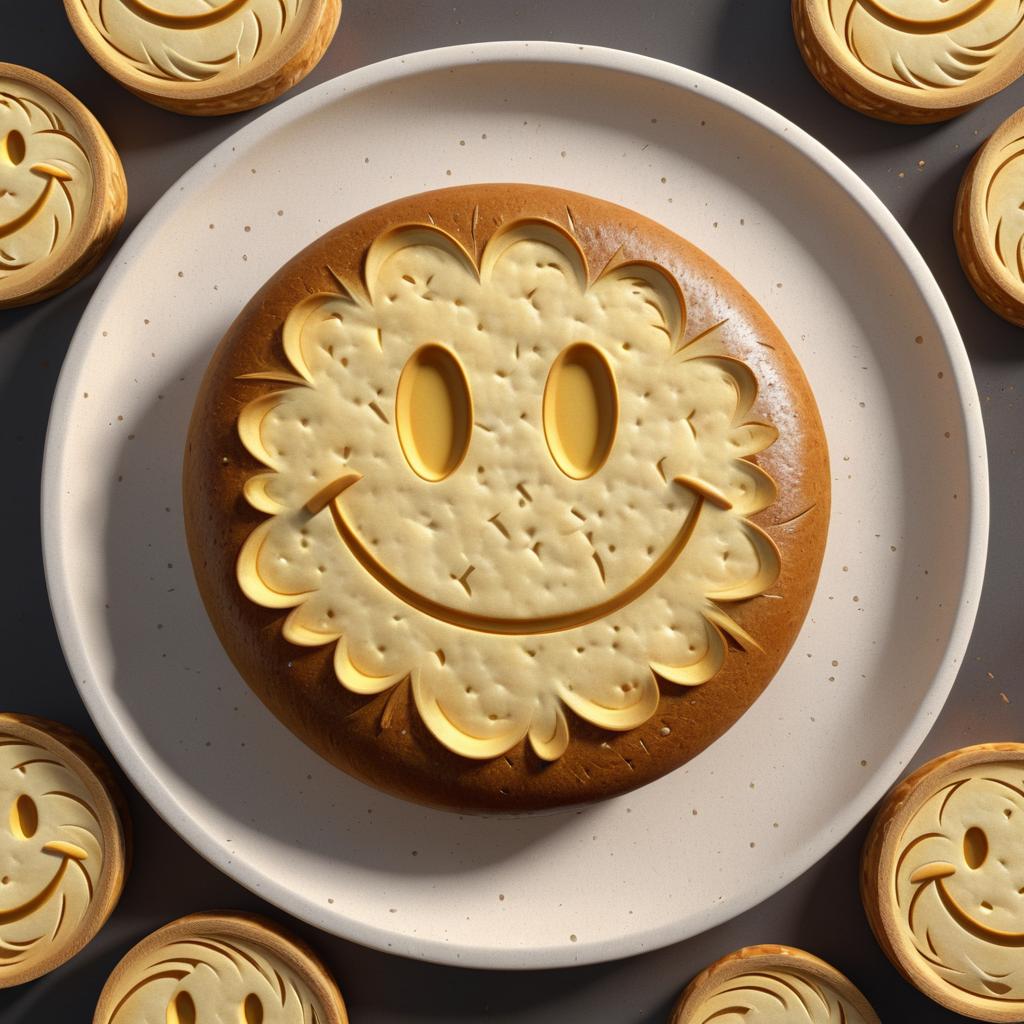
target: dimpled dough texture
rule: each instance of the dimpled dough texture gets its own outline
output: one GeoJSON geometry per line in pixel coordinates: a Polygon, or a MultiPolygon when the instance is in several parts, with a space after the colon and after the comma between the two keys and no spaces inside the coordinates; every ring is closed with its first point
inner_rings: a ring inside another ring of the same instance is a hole
{"type": "Polygon", "coordinates": [[[859,64],[887,83],[906,88],[912,104],[912,93],[930,90],[954,90],[973,82],[978,77],[996,73],[1018,57],[1022,43],[1021,30],[1024,25],[1024,4],[1019,0],[887,0],[828,0],[832,27],[859,64]]]}
{"type": "Polygon", "coordinates": [[[80,929],[96,916],[92,898],[99,885],[106,852],[93,796],[75,770],[62,760],[58,745],[48,749],[22,736],[11,735],[0,721],[0,846],[0,870],[4,884],[0,888],[0,986],[8,976],[24,976],[38,962],[53,958],[65,946],[76,941],[80,929]]]}
{"type": "Polygon", "coordinates": [[[900,840],[895,882],[897,910],[920,957],[931,970],[952,987],[1024,1012],[1024,761],[978,764],[959,771],[921,806],[906,827],[900,840]]]}
{"type": "Polygon", "coordinates": [[[83,223],[93,195],[94,179],[91,164],[75,135],[79,130],[74,118],[51,98],[29,84],[0,76],[0,284],[25,270],[44,271],[47,264],[59,258],[83,223]]]}
{"type": "Polygon", "coordinates": [[[470,758],[494,758],[527,738],[540,758],[557,759],[570,741],[563,704],[597,727],[626,731],[650,719],[660,701],[657,676],[687,688],[710,680],[726,658],[726,634],[743,648],[759,645],[717,603],[759,595],[780,571],[776,546],[749,518],[776,498],[773,480],[745,458],[774,443],[775,428],[745,418],[757,387],[750,369],[718,350],[712,330],[705,339],[682,346],[683,302],[674,279],[651,263],[614,263],[590,281],[584,255],[569,232],[546,222],[509,222],[490,239],[477,261],[452,237],[429,225],[401,227],[375,239],[365,260],[365,294],[316,294],[294,306],[283,328],[284,349],[295,379],[246,406],[237,423],[244,445],[270,471],[248,479],[245,492],[251,505],[270,516],[248,538],[238,562],[238,582],[250,599],[268,608],[292,608],[284,625],[284,638],[297,645],[335,644],[334,666],[340,683],[359,694],[381,693],[410,676],[415,705],[428,728],[448,749],[470,758]]]}
{"type": "Polygon", "coordinates": [[[96,1024],[201,1024],[221,1021],[242,1024],[319,1024],[336,1019],[326,1013],[319,999],[289,965],[263,946],[235,935],[227,936],[201,931],[193,938],[185,937],[154,946],[144,957],[137,957],[117,980],[116,988],[105,992],[96,1024]]]}
{"type": "Polygon", "coordinates": [[[697,1007],[684,1019],[680,1019],[677,1024],[793,1024],[868,1024],[864,1017],[840,995],[824,982],[796,971],[778,968],[766,969],[734,975],[708,991],[697,1007]]]}
{"type": "Polygon", "coordinates": [[[106,43],[140,73],[163,82],[200,82],[231,79],[286,43],[312,0],[226,0],[215,7],[204,0],[161,0],[157,5],[140,0],[76,0],[106,43]]]}

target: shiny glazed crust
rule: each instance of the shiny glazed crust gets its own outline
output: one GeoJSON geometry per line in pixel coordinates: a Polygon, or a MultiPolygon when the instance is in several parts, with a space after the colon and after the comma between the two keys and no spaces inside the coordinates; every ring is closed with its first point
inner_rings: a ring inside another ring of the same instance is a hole
{"type": "Polygon", "coordinates": [[[305,78],[319,62],[333,39],[341,16],[342,0],[314,0],[305,16],[305,23],[293,39],[270,58],[224,83],[218,80],[163,83],[140,73],[107,44],[88,15],[81,8],[81,0],[64,0],[65,12],[78,39],[100,67],[138,97],[157,106],[183,114],[197,116],[216,116],[251,109],[270,102],[305,78]]]}
{"type": "Polygon", "coordinates": [[[777,670],[800,629],[817,581],[829,519],[829,481],[826,443],[814,401],[798,363],[774,324],[741,287],[705,254],[652,221],[604,201],[558,189],[501,184],[458,187],[405,198],[363,214],[328,233],[286,264],[245,307],[213,355],[194,408],[184,466],[184,502],[188,540],[199,587],[213,624],[238,669],[264,703],[301,738],[338,767],[386,791],[429,805],[476,812],[523,812],[596,800],[635,788],[683,764],[716,739],[753,703],[777,670]],[[505,756],[475,762],[448,751],[424,726],[405,688],[367,699],[342,688],[335,675],[330,648],[298,648],[281,638],[284,612],[259,607],[243,596],[236,579],[235,564],[245,539],[265,517],[248,505],[241,494],[246,480],[262,467],[240,443],[236,426],[240,407],[274,387],[264,382],[238,380],[239,375],[268,367],[285,368],[280,327],[290,308],[312,292],[338,289],[327,265],[343,280],[357,280],[369,244],[388,227],[430,220],[462,242],[470,252],[481,250],[502,223],[525,218],[543,218],[572,231],[592,268],[602,268],[618,251],[624,259],[655,261],[676,277],[686,298],[686,340],[729,318],[719,332],[725,352],[749,364],[762,385],[750,418],[775,424],[781,437],[752,460],[779,484],[779,500],[751,519],[770,535],[781,554],[781,574],[767,596],[730,604],[729,611],[739,625],[763,639],[764,652],[731,650],[717,676],[691,689],[662,682],[659,708],[645,724],[622,734],[597,728],[568,712],[571,740],[565,754],[549,764],[536,756],[525,740],[505,756]]]}
{"type": "Polygon", "coordinates": [[[710,965],[694,978],[681,994],[671,1014],[669,1024],[702,1024],[697,1015],[707,996],[724,983],[741,975],[774,970],[795,971],[808,978],[825,984],[859,1013],[868,1024],[880,1024],[879,1019],[870,1005],[853,983],[834,967],[809,953],[792,947],[770,944],[761,944],[740,949],[721,958],[710,965]]]}
{"type": "Polygon", "coordinates": [[[1024,762],[1024,743],[988,743],[958,749],[938,757],[920,767],[892,789],[884,801],[869,831],[861,857],[860,884],[861,898],[870,927],[886,956],[907,981],[940,1005],[974,1019],[1008,1024],[1021,1020],[1019,1006],[1000,1006],[998,1001],[959,991],[924,966],[910,939],[892,898],[894,873],[901,854],[901,839],[906,828],[922,805],[949,777],[966,768],[995,761],[1024,762]]]}
{"type": "Polygon", "coordinates": [[[0,309],[30,304],[49,298],[74,284],[94,268],[119,230],[125,218],[127,202],[127,185],[119,155],[101,125],[83,104],[56,82],[28,68],[0,62],[0,77],[25,82],[51,97],[77,120],[82,133],[78,139],[92,167],[94,178],[94,190],[90,204],[84,215],[85,223],[77,238],[37,272],[18,277],[14,283],[0,282],[0,309]]]}
{"type": "Polygon", "coordinates": [[[127,802],[108,765],[82,737],[62,724],[31,716],[11,713],[0,713],[0,729],[40,746],[62,748],[61,755],[76,773],[92,796],[92,808],[96,812],[104,846],[104,865],[86,917],[71,941],[63,943],[46,956],[26,964],[22,970],[8,974],[0,982],[0,988],[20,985],[49,973],[78,954],[95,936],[106,922],[120,899],[132,859],[132,831],[127,802]]]}
{"type": "Polygon", "coordinates": [[[969,110],[983,100],[1010,85],[1024,72],[1024,50],[1019,51],[1014,60],[998,74],[951,89],[922,89],[910,99],[906,90],[869,72],[837,43],[827,15],[828,0],[792,0],[791,12],[796,42],[807,67],[823,88],[844,105],[878,119],[905,124],[935,123],[950,119],[969,110]]]}

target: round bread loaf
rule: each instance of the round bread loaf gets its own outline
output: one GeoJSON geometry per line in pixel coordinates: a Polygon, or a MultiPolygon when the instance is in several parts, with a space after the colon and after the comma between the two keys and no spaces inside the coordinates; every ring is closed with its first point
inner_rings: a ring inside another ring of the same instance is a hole
{"type": "Polygon", "coordinates": [[[879,1024],[879,1019],[866,999],[851,981],[831,965],[800,949],[777,945],[756,945],[735,951],[714,962],[692,981],[682,993],[673,1010],[669,1024],[723,1024],[741,1020],[746,1024],[879,1024]]]}
{"type": "Polygon", "coordinates": [[[723,733],[762,693],[797,636],[816,584],[829,517],[828,455],[818,412],[799,365],[779,331],[751,297],[703,252],[635,212],[562,189],[489,183],[407,197],[361,215],[323,236],[284,266],[246,306],[214,353],[194,409],[184,467],[185,524],[199,587],[213,624],[243,677],[278,718],[343,770],[397,795],[450,809],[519,812],[596,800],[643,785],[686,762],[723,733]]]}

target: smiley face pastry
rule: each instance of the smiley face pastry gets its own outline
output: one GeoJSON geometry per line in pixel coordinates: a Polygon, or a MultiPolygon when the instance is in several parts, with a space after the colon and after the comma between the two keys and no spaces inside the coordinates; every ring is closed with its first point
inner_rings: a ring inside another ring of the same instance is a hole
{"type": "Polygon", "coordinates": [[[35,302],[73,284],[97,262],[123,221],[127,196],[121,163],[105,133],[89,112],[73,97],[54,82],[26,68],[0,63],[0,308],[35,302]]]}
{"type": "Polygon", "coordinates": [[[990,744],[957,750],[925,765],[897,787],[887,799],[869,835],[863,858],[862,893],[871,925],[885,952],[906,977],[927,995],[959,1013],[985,1021],[1020,1021],[1024,1015],[1024,744],[990,744]]]}
{"type": "Polygon", "coordinates": [[[741,949],[717,961],[700,974],[683,992],[672,1013],[670,1024],[825,1024],[879,1024],[878,1018],[865,998],[849,980],[832,966],[804,951],[785,946],[761,945],[741,949]]]}
{"type": "Polygon", "coordinates": [[[208,115],[229,113],[267,103],[305,77],[320,60],[333,37],[340,17],[341,0],[108,0],[65,0],[65,8],[74,30],[94,59],[124,86],[151,103],[187,114],[208,115]]]}
{"type": "Polygon", "coordinates": [[[792,13],[797,42],[810,71],[836,99],[868,115],[902,123],[938,122],[959,114],[1013,82],[1024,69],[1024,7],[1016,0],[793,0],[792,13]]]}
{"type": "Polygon", "coordinates": [[[14,986],[41,976],[68,960],[93,938],[115,906],[122,890],[127,860],[127,820],[122,799],[105,764],[76,734],[53,722],[0,713],[0,987],[14,986]]]}
{"type": "Polygon", "coordinates": [[[123,958],[103,988],[93,1018],[93,1024],[209,1024],[220,1021],[241,1024],[348,1024],[343,998],[329,972],[309,947],[274,923],[252,915],[236,913],[202,913],[181,918],[148,935],[123,958]]]}
{"type": "Polygon", "coordinates": [[[980,149],[966,171],[958,193],[954,235],[961,264],[977,294],[994,312],[1013,323],[1024,327],[1024,176],[1024,111],[1019,111],[1004,122],[980,149]]]}
{"type": "Polygon", "coordinates": [[[214,357],[194,413],[186,458],[185,507],[194,567],[212,620],[247,681],[283,720],[340,767],[395,792],[446,807],[519,810],[594,799],[641,784],[682,763],[726,729],[764,688],[797,633],[817,575],[828,514],[827,456],[815,406],[798,366],[775,326],[726,274],[676,236],[628,211],[573,193],[525,186],[474,186],[410,198],[369,213],[327,235],[281,271],[240,317],[214,357]]]}

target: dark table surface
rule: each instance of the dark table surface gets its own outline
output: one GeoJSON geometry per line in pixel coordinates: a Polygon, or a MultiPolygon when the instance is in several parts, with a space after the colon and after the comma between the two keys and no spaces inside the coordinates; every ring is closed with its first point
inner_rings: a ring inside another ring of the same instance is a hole
{"type": "MultiPolygon", "coordinates": [[[[995,127],[1024,101],[1024,79],[953,123],[910,128],[873,121],[834,103],[807,73],[793,41],[786,0],[348,0],[340,29],[321,64],[297,88],[302,90],[364,64],[402,53],[451,44],[502,39],[551,39],[618,47],[685,65],[745,91],[799,124],[839,155],[880,195],[924,254],[957,318],[977,379],[989,447],[992,517],[988,573],[973,640],[949,702],[914,763],[967,743],[1024,738],[1024,690],[1017,675],[1023,651],[1024,553],[1019,534],[1024,514],[1024,406],[1024,335],[986,310],[962,276],[950,235],[955,190],[972,153],[995,127]]],[[[263,910],[290,924],[319,950],[338,978],[355,1024],[443,1021],[627,1024],[663,1022],[679,989],[709,961],[744,944],[773,941],[803,947],[834,963],[858,983],[886,1022],[939,1023],[962,1019],[932,1004],[901,980],[874,943],[858,902],[857,862],[867,820],[804,876],[748,913],[693,940],[625,961],[565,970],[506,973],[434,966],[369,951],[286,918],[206,864],[133,792],[137,856],[122,901],[105,929],[81,955],[43,979],[0,994],[0,1024],[75,1024],[89,1021],[102,984],[120,957],[143,935],[175,916],[212,907],[263,910]]],[[[101,745],[66,669],[50,613],[43,576],[38,499],[46,423],[57,377],[75,327],[103,270],[44,304],[0,313],[0,446],[9,462],[0,492],[8,580],[0,590],[0,647],[7,655],[0,677],[0,708],[64,720],[101,745]]],[[[67,25],[60,0],[1,0],[0,60],[31,66],[58,80],[91,107],[121,151],[129,183],[128,217],[121,241],[157,198],[197,159],[260,112],[196,120],[153,108],[121,89],[90,60],[67,25]]]]}

